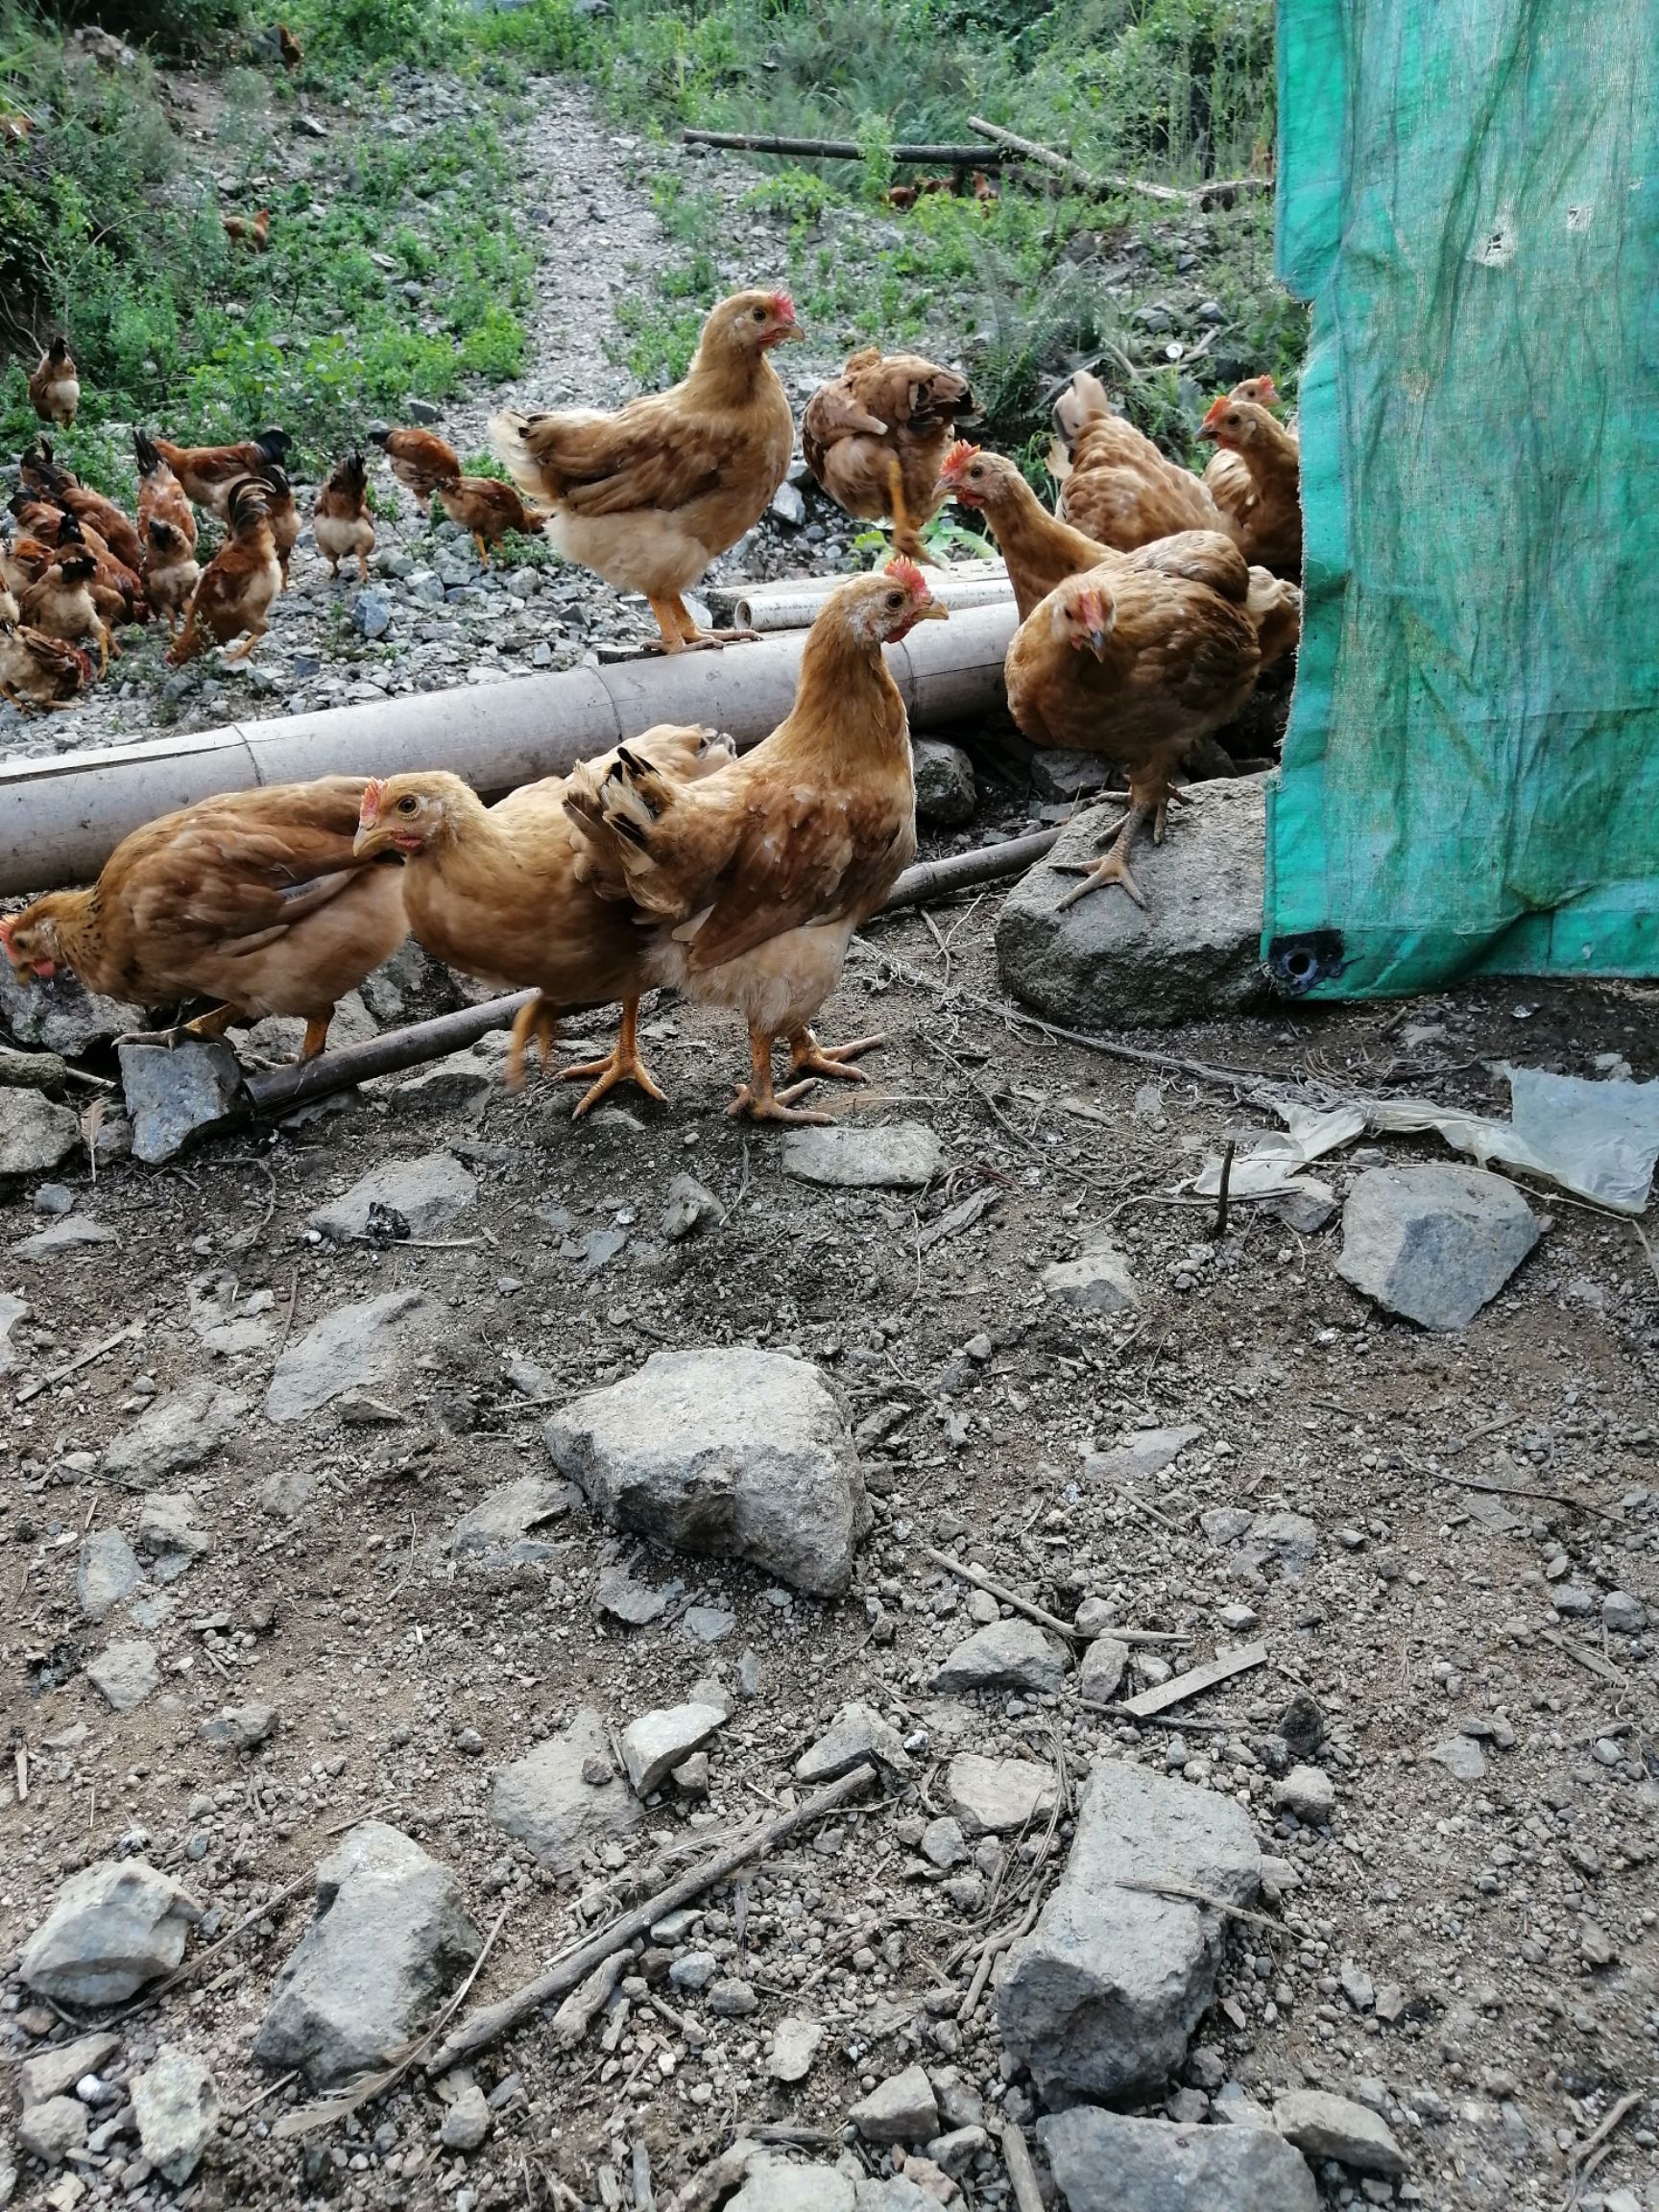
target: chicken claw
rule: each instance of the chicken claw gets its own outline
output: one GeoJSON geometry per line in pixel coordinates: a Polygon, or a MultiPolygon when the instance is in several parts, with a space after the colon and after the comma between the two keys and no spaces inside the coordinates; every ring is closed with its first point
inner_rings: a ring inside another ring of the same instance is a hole
{"type": "Polygon", "coordinates": [[[650,598],[649,602],[661,633],[661,640],[652,642],[644,649],[649,653],[674,654],[688,650],[720,649],[736,642],[757,640],[760,634],[753,630],[705,631],[697,625],[680,597],[650,598]]]}
{"type": "Polygon", "coordinates": [[[1129,869],[1128,854],[1138,830],[1155,813],[1162,819],[1165,801],[1136,801],[1121,822],[1110,847],[1094,863],[1055,863],[1057,872],[1079,874],[1083,879],[1059,902],[1056,911],[1063,912],[1093,892],[1118,882],[1143,910],[1147,902],[1129,869]]]}
{"type": "Polygon", "coordinates": [[[569,1066],[559,1070],[557,1079],[564,1082],[592,1076],[597,1078],[574,1108],[572,1118],[581,1118],[606,1094],[623,1081],[632,1081],[651,1098],[666,1103],[666,1095],[648,1071],[637,1050],[637,1032],[639,1002],[637,998],[625,1001],[617,1040],[611,1053],[602,1059],[569,1066]]]}
{"type": "Polygon", "coordinates": [[[549,1062],[557,1034],[556,1010],[545,998],[540,997],[525,1003],[515,1019],[512,1026],[504,1076],[505,1087],[512,1092],[521,1089],[524,1082],[527,1051],[533,1045],[544,1068],[549,1062]]]}
{"type": "Polygon", "coordinates": [[[810,1125],[829,1125],[833,1118],[821,1112],[795,1109],[791,1102],[808,1087],[806,1082],[793,1084],[781,1094],[774,1091],[771,1063],[773,1038],[768,1032],[751,1030],[752,1080],[740,1086],[727,1109],[728,1118],[745,1117],[754,1120],[810,1125]]]}
{"type": "MultiPolygon", "coordinates": [[[[878,1033],[832,1046],[822,1046],[813,1032],[808,1028],[790,1034],[791,1060],[788,1074],[790,1078],[830,1078],[863,1084],[871,1079],[866,1072],[851,1063],[863,1053],[885,1044],[885,1035],[878,1033]]],[[[805,1084],[796,1082],[799,1089],[805,1089],[805,1084]]]]}

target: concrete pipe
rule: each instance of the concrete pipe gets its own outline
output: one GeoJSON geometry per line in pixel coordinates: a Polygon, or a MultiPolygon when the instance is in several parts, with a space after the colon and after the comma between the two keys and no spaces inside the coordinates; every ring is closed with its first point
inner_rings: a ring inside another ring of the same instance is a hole
{"type": "MultiPolygon", "coordinates": [[[[639,660],[143,741],[131,746],[0,764],[0,895],[14,896],[92,879],[122,837],[156,816],[222,792],[340,773],[384,776],[421,769],[450,769],[487,797],[559,773],[658,723],[705,723],[729,733],[742,748],[758,741],[784,718],[793,703],[805,634],[797,631],[724,650],[639,660]]],[[[969,610],[943,624],[924,624],[887,655],[914,728],[940,727],[983,717],[1002,706],[1002,661],[1015,627],[1012,605],[969,610]]]]}
{"type": "MultiPolygon", "coordinates": [[[[752,587],[741,591],[709,595],[716,605],[729,605],[734,627],[767,634],[808,627],[840,579],[829,577],[801,579],[752,587]]],[[[930,591],[952,613],[986,606],[1012,604],[1014,593],[1001,561],[975,561],[956,567],[930,567],[926,571],[930,591]]]]}

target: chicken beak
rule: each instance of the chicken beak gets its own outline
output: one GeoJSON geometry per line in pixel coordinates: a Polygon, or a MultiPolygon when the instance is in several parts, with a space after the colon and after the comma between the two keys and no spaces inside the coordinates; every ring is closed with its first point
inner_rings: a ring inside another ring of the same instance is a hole
{"type": "Polygon", "coordinates": [[[931,620],[946,620],[950,617],[948,608],[939,600],[929,596],[915,608],[912,617],[913,622],[931,620]]]}
{"type": "Polygon", "coordinates": [[[1216,440],[1219,434],[1218,426],[1207,422],[1200,425],[1195,434],[1199,440],[1212,442],[1216,440]]]}
{"type": "Polygon", "coordinates": [[[1087,634],[1087,642],[1097,661],[1104,661],[1108,643],[1108,632],[1102,627],[1092,627],[1087,634]]]}
{"type": "Polygon", "coordinates": [[[379,849],[377,842],[381,833],[381,825],[373,818],[360,820],[353,841],[353,855],[359,858],[379,849]]]}

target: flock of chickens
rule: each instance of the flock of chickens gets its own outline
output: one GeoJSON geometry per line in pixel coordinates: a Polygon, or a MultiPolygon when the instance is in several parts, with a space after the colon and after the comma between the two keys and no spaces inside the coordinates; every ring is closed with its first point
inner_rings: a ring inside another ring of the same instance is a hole
{"type": "MultiPolygon", "coordinates": [[[[853,932],[881,905],[917,849],[906,712],[882,650],[945,612],[924,577],[922,529],[949,499],[983,515],[1008,567],[1021,622],[1005,661],[1010,713],[1031,742],[1110,756],[1127,772],[1129,813],[1070,899],[1113,882],[1141,902],[1127,854],[1147,819],[1160,838],[1179,770],[1196,743],[1235,716],[1262,669],[1296,645],[1301,619],[1299,456],[1265,376],[1216,399],[1201,428],[1218,451],[1200,479],[1115,415],[1096,378],[1079,371],[1055,405],[1058,513],[1048,512],[1013,463],[956,436],[976,410],[967,380],[924,359],[857,352],[805,407],[802,447],[819,485],[853,516],[891,523],[898,551],[884,569],[838,585],[807,635],[792,712],[743,758],[711,730],[664,726],[487,807],[452,774],[343,777],[219,796],[151,823],[120,843],[91,890],[52,893],[0,923],[0,946],[18,974],[49,981],[64,967],[88,988],[152,1008],[204,997],[218,1002],[184,1027],[200,1037],[273,1013],[305,1018],[304,1056],[322,1051],[334,1005],[412,933],[434,955],[484,982],[537,991],[515,1023],[506,1073],[517,1086],[533,1045],[548,1060],[562,1014],[620,1001],[620,1034],[605,1059],[560,1071],[590,1081],[578,1115],[624,1079],[661,1098],[637,1043],[641,996],[665,987],[743,1017],[752,1062],[730,1111],[775,1121],[826,1119],[795,1102],[816,1079],[864,1080],[855,1061],[878,1037],[823,1046],[811,1025],[839,978],[853,932]],[[782,1041],[789,1067],[775,1088],[774,1046],[782,1041]]],[[[685,380],[618,410],[498,415],[491,439],[515,484],[463,475],[452,447],[421,428],[377,435],[397,480],[472,532],[481,555],[508,530],[541,530],[567,558],[649,599],[666,653],[731,644],[749,633],[701,631],[684,594],[761,517],[789,467],[796,424],[769,352],[802,333],[787,293],[756,289],[713,308],[685,380]]],[[[258,643],[299,535],[282,432],[243,445],[192,451],[140,436],[137,526],[57,464],[43,439],[26,457],[0,632],[0,689],[36,700],[73,696],[91,670],[83,637],[108,652],[109,623],[143,600],[180,628],[172,660],[246,633],[239,659],[258,643]],[[225,541],[198,573],[192,501],[224,518],[225,541]]],[[[373,549],[362,456],[337,465],[316,501],[314,539],[333,568],[373,549]]],[[[80,395],[60,339],[31,382],[38,413],[67,427],[80,395]]]]}

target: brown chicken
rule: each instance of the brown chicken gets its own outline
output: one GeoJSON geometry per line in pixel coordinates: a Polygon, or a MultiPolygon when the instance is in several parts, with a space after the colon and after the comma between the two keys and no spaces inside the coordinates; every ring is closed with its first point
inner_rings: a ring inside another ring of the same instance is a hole
{"type": "Polygon", "coordinates": [[[490,545],[499,543],[509,532],[536,536],[548,519],[546,514],[527,507],[514,485],[496,479],[459,474],[440,481],[435,488],[440,502],[450,520],[470,533],[481,561],[488,566],[490,545]]]}
{"type": "Polygon", "coordinates": [[[395,478],[423,503],[428,500],[440,482],[454,478],[461,473],[460,459],[454,448],[435,433],[421,428],[406,427],[369,431],[370,439],[383,450],[395,478]]]}
{"type": "MultiPolygon", "coordinates": [[[[548,1059],[560,1015],[621,1000],[622,1016],[616,1046],[605,1060],[565,1069],[560,1079],[595,1078],[575,1110],[577,1118],[623,1080],[632,1080],[653,1097],[663,1097],[638,1054],[637,1028],[647,940],[625,904],[621,872],[605,873],[565,809],[571,780],[552,777],[518,788],[489,809],[457,777],[442,772],[402,774],[366,787],[355,849],[361,856],[401,853],[406,911],[414,936],[435,958],[502,988],[535,986],[541,994],[515,1019],[506,1074],[509,1088],[519,1088],[531,1040],[548,1059]]],[[[729,744],[707,730],[662,726],[629,741],[629,752],[671,783],[711,774],[733,758],[729,744]]],[[[618,757],[613,753],[591,764],[591,772],[604,776],[618,757]]]]}
{"type": "Polygon", "coordinates": [[[22,623],[71,645],[87,636],[96,637],[99,646],[99,674],[105,673],[112,646],[109,626],[100,613],[93,589],[98,573],[96,558],[83,545],[72,542],[58,552],[43,572],[17,594],[22,623]]]}
{"type": "Polygon", "coordinates": [[[229,662],[249,658],[267,630],[269,609],[281,589],[282,575],[270,520],[271,489],[260,477],[240,478],[229,490],[227,536],[200,578],[189,603],[181,633],[164,656],[170,665],[180,665],[207,649],[210,640],[223,646],[241,632],[248,633],[243,644],[225,656],[229,662]]]}
{"type": "Polygon", "coordinates": [[[1237,537],[1198,476],[1166,459],[1151,441],[1112,409],[1104,388],[1093,374],[1079,370],[1052,410],[1059,437],[1048,463],[1061,487],[1058,507],[1060,517],[1103,543],[1122,552],[1185,530],[1214,530],[1237,537]]]}
{"type": "Polygon", "coordinates": [[[276,27],[276,36],[278,53],[285,67],[291,70],[298,68],[303,60],[303,49],[301,43],[291,32],[286,24],[278,23],[276,27]]]}
{"type": "Polygon", "coordinates": [[[12,586],[12,573],[5,558],[4,549],[0,547],[0,624],[16,625],[20,619],[20,611],[12,586]]]}
{"type": "Polygon", "coordinates": [[[27,383],[30,401],[38,420],[65,428],[74,426],[81,394],[79,375],[64,337],[60,334],[54,336],[27,383]]]}
{"type": "Polygon", "coordinates": [[[158,438],[148,443],[172,470],[189,500],[220,517],[227,517],[230,489],[244,476],[261,476],[270,465],[284,466],[292,441],[286,432],[275,427],[262,432],[256,439],[228,446],[191,448],[177,445],[158,438]]]}
{"type": "Polygon", "coordinates": [[[22,458],[20,471],[25,493],[74,516],[78,521],[95,531],[116,560],[136,573],[142,566],[142,542],[132,519],[112,501],[79,481],[72,472],[56,464],[50,445],[42,437],[22,458]]]}
{"type": "Polygon", "coordinates": [[[252,218],[229,214],[222,218],[223,228],[228,238],[233,246],[246,246],[258,252],[264,252],[268,247],[271,212],[268,208],[260,208],[252,218]]]}
{"type": "MultiPolygon", "coordinates": [[[[0,695],[23,711],[34,706],[48,710],[71,705],[92,679],[91,657],[79,647],[18,622],[14,613],[9,617],[0,613],[0,695]]],[[[0,590],[0,602],[10,595],[0,590]]]]}
{"type": "Polygon", "coordinates": [[[56,542],[60,551],[69,546],[84,546],[93,557],[97,568],[91,586],[94,602],[103,619],[110,626],[148,619],[149,612],[141,574],[117,559],[91,523],[82,524],[71,513],[60,517],[56,531],[56,542]]]}
{"type": "Polygon", "coordinates": [[[219,1036],[234,1022],[279,1014],[305,1019],[304,1059],[322,1051],[335,1003],[395,950],[407,934],[399,871],[367,862],[352,852],[365,779],[340,776],[222,795],[160,817],[121,840],[91,889],[52,893],[0,924],[0,945],[15,971],[50,980],[60,965],[69,967],[86,989],[151,1008],[203,996],[221,1003],[183,1027],[196,1037],[219,1036]]]}
{"type": "Polygon", "coordinates": [[[798,1090],[773,1091],[772,1046],[781,1035],[791,1046],[791,1078],[866,1079],[853,1062],[879,1037],[825,1048],[809,1026],[839,978],[853,933],[882,902],[916,850],[911,757],[904,703],[881,655],[920,620],[945,617],[919,568],[900,556],[881,573],[850,579],[826,601],[806,638],[793,711],[749,755],[701,782],[675,785],[623,745],[610,768],[578,767],[567,805],[607,876],[621,875],[632,909],[647,926],[644,977],[743,1014],[749,1029],[753,1073],[730,1108],[761,1120],[824,1119],[792,1106],[798,1090]]]}
{"type": "Polygon", "coordinates": [[[192,506],[175,473],[142,431],[133,432],[139,481],[137,521],[143,547],[142,572],[146,596],[153,610],[164,617],[170,637],[201,573],[195,555],[197,525],[192,506]]]}
{"type": "Polygon", "coordinates": [[[803,456],[820,487],[853,517],[891,521],[896,549],[914,560],[926,560],[919,533],[943,503],[937,479],[958,418],[975,416],[978,408],[966,377],[909,353],[883,357],[873,346],[850,356],[840,376],[819,387],[805,410],[802,426],[803,456]]]}
{"type": "Polygon", "coordinates": [[[354,451],[336,464],[318,494],[314,510],[313,532],[317,547],[328,561],[331,575],[337,577],[342,559],[355,558],[361,582],[369,579],[368,558],[375,543],[375,530],[366,507],[367,474],[363,454],[354,451]]]}
{"type": "Polygon", "coordinates": [[[1300,571],[1302,553],[1299,441],[1262,403],[1231,395],[1215,399],[1197,433],[1219,447],[1206,473],[1206,482],[1238,538],[1247,558],[1278,571],[1300,571]]]}
{"type": "Polygon", "coordinates": [[[172,468],[152,441],[140,430],[134,430],[134,449],[139,481],[137,525],[140,539],[147,541],[150,522],[159,519],[169,523],[193,553],[197,539],[197,525],[191,503],[172,468]]]}
{"type": "Polygon", "coordinates": [[[267,511],[283,588],[287,586],[292,553],[300,533],[301,523],[290,482],[283,469],[272,462],[256,473],[256,480],[264,486],[268,494],[267,511]]]}
{"type": "Polygon", "coordinates": [[[1102,885],[1118,882],[1140,905],[1145,902],[1128,866],[1128,852],[1141,826],[1150,817],[1161,843],[1176,773],[1197,742],[1235,717],[1255,684],[1261,663],[1257,631],[1245,607],[1187,577],[1114,563],[1067,580],[1040,603],[1014,637],[1004,663],[1009,709],[1018,727],[1034,746],[1096,752],[1118,761],[1129,776],[1129,810],[1109,850],[1082,872],[1084,881],[1060,903],[1064,907],[1102,885]]]}
{"type": "Polygon", "coordinates": [[[758,520],[786,473],[794,443],[790,403],[767,355],[773,347],[803,335],[788,293],[752,289],[722,301],[708,317],[687,377],[667,392],[637,397],[613,415],[591,411],[496,416],[490,425],[493,449],[517,483],[553,508],[544,532],[563,555],[594,570],[615,587],[643,591],[660,625],[662,651],[723,645],[751,633],[702,633],[682,597],[710,564],[758,520]]]}

